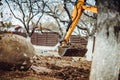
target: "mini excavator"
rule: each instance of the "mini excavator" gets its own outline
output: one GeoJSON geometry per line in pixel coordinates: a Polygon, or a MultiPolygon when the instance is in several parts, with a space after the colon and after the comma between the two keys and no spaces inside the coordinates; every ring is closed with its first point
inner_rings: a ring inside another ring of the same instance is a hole
{"type": "MultiPolygon", "coordinates": [[[[58,48],[58,52],[60,56],[79,56],[83,57],[83,55],[81,55],[81,50],[76,48],[70,47],[74,45],[69,45],[69,40],[71,35],[75,28],[78,23],[78,21],[79,21],[82,14],[84,10],[86,10],[90,11],[94,13],[98,13],[97,8],[98,7],[93,6],[89,6],[85,4],[85,0],[77,0],[76,5],[75,3],[74,8],[72,14],[72,19],[70,23],[69,23],[67,27],[66,32],[65,34],[59,42],[59,44],[60,44],[58,48]]],[[[85,51],[84,54],[86,53],[85,51]]],[[[76,46],[75,44],[74,46],[76,46]]]]}

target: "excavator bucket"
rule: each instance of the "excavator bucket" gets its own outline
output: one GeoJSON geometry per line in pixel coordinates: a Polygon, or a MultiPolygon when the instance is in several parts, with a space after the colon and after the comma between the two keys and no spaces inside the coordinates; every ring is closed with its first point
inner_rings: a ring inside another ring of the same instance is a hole
{"type": "Polygon", "coordinates": [[[83,45],[77,45],[79,44],[76,45],[64,46],[65,47],[59,46],[58,52],[60,56],[67,56],[80,57],[84,57],[86,52],[87,52],[86,46],[85,48],[83,45]]]}

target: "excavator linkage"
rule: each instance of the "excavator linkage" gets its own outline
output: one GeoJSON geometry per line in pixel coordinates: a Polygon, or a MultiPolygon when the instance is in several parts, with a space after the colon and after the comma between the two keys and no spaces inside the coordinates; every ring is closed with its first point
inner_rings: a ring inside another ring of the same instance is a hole
{"type": "Polygon", "coordinates": [[[81,16],[84,10],[88,10],[93,12],[96,13],[97,13],[97,7],[93,6],[89,6],[85,5],[85,1],[87,0],[77,0],[77,2],[74,6],[74,7],[72,14],[71,18],[72,16],[72,18],[67,27],[66,32],[62,39],[64,40],[61,42],[61,47],[60,45],[58,51],[59,55],[64,56],[79,56],[83,57],[87,51],[86,47],[83,47],[83,45],[77,45],[79,44],[75,45],[77,44],[72,45],[74,44],[70,45],[67,45],[67,43],[69,43],[70,36],[71,36],[80,19],[81,16]]]}

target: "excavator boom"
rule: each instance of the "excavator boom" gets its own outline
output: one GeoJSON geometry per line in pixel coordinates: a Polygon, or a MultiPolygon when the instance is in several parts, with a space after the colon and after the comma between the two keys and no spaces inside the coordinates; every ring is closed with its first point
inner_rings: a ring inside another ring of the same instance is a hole
{"type": "MultiPolygon", "coordinates": [[[[80,55],[81,57],[81,49],[79,48],[74,48],[70,46],[68,46],[69,38],[70,40],[71,35],[73,32],[75,28],[78,23],[78,21],[79,21],[82,14],[85,9],[91,11],[95,13],[97,13],[97,8],[94,6],[86,6],[85,4],[85,0],[78,0],[75,6],[74,7],[72,14],[72,20],[71,25],[68,26],[68,30],[67,30],[65,35],[63,39],[65,39],[61,42],[61,46],[59,46],[59,52],[58,50],[59,55],[63,56],[67,56],[65,55],[69,56],[73,55],[72,56],[76,55],[74,56],[79,56],[80,55]]],[[[74,46],[76,45],[71,45],[74,46]]]]}

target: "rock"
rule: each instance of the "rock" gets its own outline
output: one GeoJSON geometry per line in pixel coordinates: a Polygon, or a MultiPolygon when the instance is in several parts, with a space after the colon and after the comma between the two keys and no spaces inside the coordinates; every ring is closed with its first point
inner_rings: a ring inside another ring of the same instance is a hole
{"type": "Polygon", "coordinates": [[[15,69],[21,70],[25,70],[29,69],[32,64],[33,61],[32,60],[34,56],[35,52],[35,51],[31,43],[26,40],[27,39],[19,35],[14,34],[10,34],[6,33],[4,34],[0,34],[0,69],[11,70],[17,70],[15,69]]]}

